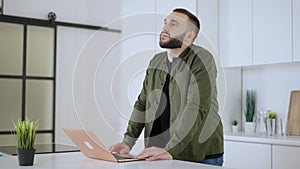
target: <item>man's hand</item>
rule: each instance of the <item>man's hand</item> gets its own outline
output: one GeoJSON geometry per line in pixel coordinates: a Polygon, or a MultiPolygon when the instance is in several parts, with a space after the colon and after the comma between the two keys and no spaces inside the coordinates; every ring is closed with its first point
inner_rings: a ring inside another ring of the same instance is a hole
{"type": "Polygon", "coordinates": [[[146,161],[161,160],[172,160],[173,158],[171,154],[167,151],[164,149],[156,147],[149,147],[151,148],[146,148],[138,155],[137,156],[138,159],[145,159],[146,161]]]}
{"type": "Polygon", "coordinates": [[[130,152],[130,148],[125,144],[121,143],[118,143],[113,145],[109,148],[109,152],[110,151],[113,153],[124,154],[128,154],[130,152]]]}

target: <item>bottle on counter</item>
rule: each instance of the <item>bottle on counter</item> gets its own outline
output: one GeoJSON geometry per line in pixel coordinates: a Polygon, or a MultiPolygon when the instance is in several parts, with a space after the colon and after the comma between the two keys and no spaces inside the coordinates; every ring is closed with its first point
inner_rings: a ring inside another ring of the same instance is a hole
{"type": "Polygon", "coordinates": [[[266,129],[266,120],[268,112],[265,110],[261,109],[257,114],[256,123],[256,133],[265,134],[267,130],[266,129]]]}

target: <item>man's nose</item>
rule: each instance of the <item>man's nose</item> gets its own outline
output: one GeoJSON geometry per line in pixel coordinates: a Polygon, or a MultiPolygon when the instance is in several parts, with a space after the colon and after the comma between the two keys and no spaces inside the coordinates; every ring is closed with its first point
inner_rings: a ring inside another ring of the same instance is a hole
{"type": "Polygon", "coordinates": [[[169,32],[169,28],[168,24],[164,24],[163,29],[163,31],[168,32],[169,32]]]}

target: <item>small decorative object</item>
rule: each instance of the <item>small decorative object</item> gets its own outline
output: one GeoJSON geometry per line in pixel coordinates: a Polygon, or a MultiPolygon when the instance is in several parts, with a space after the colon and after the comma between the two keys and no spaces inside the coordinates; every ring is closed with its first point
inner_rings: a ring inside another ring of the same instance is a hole
{"type": "Polygon", "coordinates": [[[299,105],[300,99],[300,90],[292,90],[290,93],[289,107],[288,111],[288,115],[286,121],[286,126],[284,125],[286,131],[285,131],[287,135],[300,136],[300,122],[299,124],[300,118],[300,103],[299,105]]]}
{"type": "Polygon", "coordinates": [[[278,114],[274,112],[273,113],[270,109],[269,112],[267,120],[267,131],[268,135],[273,135],[275,134],[275,130],[277,115],[278,114]]]}
{"type": "Polygon", "coordinates": [[[245,128],[245,132],[254,132],[255,125],[254,121],[254,117],[256,109],[256,95],[254,90],[247,90],[246,93],[246,100],[245,107],[246,107],[245,114],[245,121],[246,119],[245,128]]]}
{"type": "Polygon", "coordinates": [[[15,131],[14,132],[17,138],[17,149],[18,161],[20,166],[32,166],[34,162],[35,148],[34,146],[36,133],[38,126],[38,121],[32,121],[27,118],[28,119],[24,120],[18,119],[17,123],[13,123],[15,131]]]}
{"type": "Polygon", "coordinates": [[[267,130],[266,127],[266,120],[268,115],[268,111],[263,109],[262,109],[257,113],[256,118],[256,130],[255,128],[256,133],[265,134],[267,130]]]}
{"type": "Polygon", "coordinates": [[[235,120],[233,121],[232,122],[232,132],[235,133],[238,131],[238,122],[239,121],[235,120]]]}

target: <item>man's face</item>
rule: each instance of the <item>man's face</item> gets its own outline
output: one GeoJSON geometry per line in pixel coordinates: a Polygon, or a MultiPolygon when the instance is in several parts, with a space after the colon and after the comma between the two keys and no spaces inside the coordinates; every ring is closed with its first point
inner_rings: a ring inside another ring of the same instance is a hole
{"type": "Polygon", "coordinates": [[[169,17],[168,15],[164,21],[164,26],[162,31],[160,35],[160,39],[159,43],[160,47],[165,48],[172,49],[179,48],[181,47],[185,37],[187,30],[188,17],[185,15],[177,12],[174,12],[169,15],[169,17]]]}

